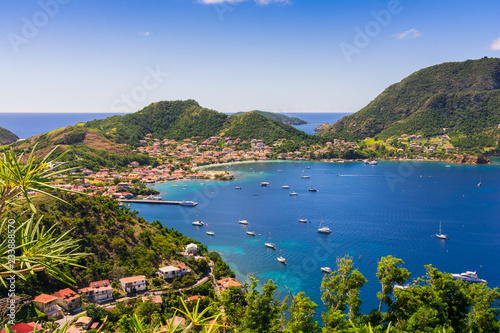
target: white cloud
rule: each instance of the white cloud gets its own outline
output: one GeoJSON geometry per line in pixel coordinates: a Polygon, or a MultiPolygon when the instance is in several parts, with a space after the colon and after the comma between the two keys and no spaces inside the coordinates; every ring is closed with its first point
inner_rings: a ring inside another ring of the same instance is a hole
{"type": "Polygon", "coordinates": [[[148,31],[143,31],[136,33],[140,36],[149,36],[150,34],[150,32],[148,31]]]}
{"type": "Polygon", "coordinates": [[[500,51],[500,37],[498,38],[492,42],[490,46],[489,47],[490,50],[495,51],[500,51]]]}
{"type": "Polygon", "coordinates": [[[413,28],[406,31],[392,35],[394,37],[399,40],[412,39],[422,36],[421,32],[414,28],[413,28]]]}
{"type": "MultiPolygon", "coordinates": [[[[198,0],[199,3],[204,4],[210,5],[215,4],[222,4],[226,3],[229,4],[233,4],[241,2],[248,1],[249,0],[198,0]]],[[[280,4],[290,4],[290,0],[254,0],[257,4],[261,5],[280,4]]]]}

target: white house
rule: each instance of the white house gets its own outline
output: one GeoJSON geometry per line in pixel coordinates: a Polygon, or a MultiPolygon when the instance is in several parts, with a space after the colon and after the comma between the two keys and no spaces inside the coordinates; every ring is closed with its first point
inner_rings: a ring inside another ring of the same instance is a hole
{"type": "Polygon", "coordinates": [[[145,276],[141,275],[139,276],[128,277],[120,279],[121,286],[123,290],[127,293],[138,292],[145,290],[146,290],[146,280],[145,276]]]}
{"type": "Polygon", "coordinates": [[[180,271],[181,271],[178,267],[172,266],[166,266],[158,269],[158,274],[165,279],[168,279],[173,278],[180,275],[180,271]]]}
{"type": "Polygon", "coordinates": [[[186,246],[186,252],[196,253],[198,252],[198,248],[196,244],[192,243],[191,243],[186,246]]]}

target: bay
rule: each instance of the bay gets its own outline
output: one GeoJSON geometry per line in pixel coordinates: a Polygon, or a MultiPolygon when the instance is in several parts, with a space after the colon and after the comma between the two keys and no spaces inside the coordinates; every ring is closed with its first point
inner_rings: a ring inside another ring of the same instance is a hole
{"type": "Polygon", "coordinates": [[[381,162],[376,166],[354,163],[337,164],[314,162],[283,162],[253,163],[217,166],[216,169],[233,171],[237,180],[230,182],[202,181],[189,181],[162,183],[153,186],[165,199],[198,201],[198,208],[157,205],[132,205],[147,221],[159,220],[166,226],[174,228],[207,245],[209,249],[220,253],[243,283],[251,274],[260,281],[260,286],[272,278],[278,285],[278,297],[282,298],[287,294],[285,285],[295,293],[303,291],[319,305],[318,314],[324,309],[320,298],[321,266],[330,266],[334,270],[336,258],[346,255],[353,256],[355,266],[369,281],[362,289],[363,312],[367,313],[378,305],[376,294],[380,287],[375,276],[378,260],[383,256],[392,255],[403,259],[414,278],[425,274],[424,265],[431,264],[444,272],[459,273],[469,270],[475,271],[493,287],[500,285],[500,245],[499,204],[500,164],[482,166],[450,165],[437,162],[381,162]],[[264,247],[270,230],[272,242],[281,246],[288,265],[284,266],[277,262],[278,251],[264,247]],[[215,236],[206,236],[207,227],[193,227],[197,211],[200,219],[208,224],[215,236]],[[325,224],[333,230],[330,235],[317,234],[317,230],[323,215],[325,224]],[[443,231],[450,239],[446,241],[435,238],[441,220],[443,231]],[[294,197],[280,187],[286,182],[299,195],[294,197]],[[248,228],[237,223],[241,216],[250,222],[248,228]],[[249,228],[261,236],[251,237],[244,232],[249,228]],[[260,187],[260,181],[270,181],[271,187],[260,187]],[[307,218],[310,223],[305,224],[297,222],[300,217],[307,218]],[[307,191],[312,184],[319,192],[307,191]],[[301,177],[305,172],[311,176],[309,180],[301,177]],[[483,187],[476,186],[481,179],[483,187]]]}

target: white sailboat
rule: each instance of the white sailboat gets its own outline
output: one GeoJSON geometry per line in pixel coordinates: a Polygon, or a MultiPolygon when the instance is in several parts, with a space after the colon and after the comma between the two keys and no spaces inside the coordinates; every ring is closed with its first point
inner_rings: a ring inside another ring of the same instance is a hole
{"type": "Polygon", "coordinates": [[[442,234],[441,227],[441,220],[440,222],[439,233],[437,234],[436,235],[437,238],[446,240],[447,239],[447,235],[446,234],[442,234]]]}
{"type": "Polygon", "coordinates": [[[276,249],[276,245],[275,244],[271,242],[270,237],[270,229],[269,231],[268,242],[265,243],[265,246],[268,248],[274,249],[275,250],[276,249]]]}
{"type": "Polygon", "coordinates": [[[303,223],[307,223],[308,222],[307,219],[302,217],[302,214],[301,216],[298,220],[298,222],[303,223]]]}
{"type": "Polygon", "coordinates": [[[208,227],[208,231],[206,231],[206,234],[210,236],[214,236],[215,233],[209,228],[208,223],[205,225],[208,227]]]}
{"type": "Polygon", "coordinates": [[[280,243],[279,256],[277,258],[278,262],[279,262],[286,265],[286,259],[282,256],[281,251],[281,241],[280,243]]]}
{"type": "Polygon", "coordinates": [[[205,223],[199,220],[198,219],[198,211],[197,209],[196,215],[196,219],[193,223],[192,221],[192,225],[197,226],[203,226],[204,224],[205,223]]]}
{"type": "Polygon", "coordinates": [[[240,218],[238,222],[240,224],[247,225],[248,223],[248,221],[243,219],[242,218],[244,210],[243,210],[240,216],[240,218]]]}
{"type": "Polygon", "coordinates": [[[311,179],[310,185],[308,189],[308,191],[313,192],[317,192],[318,190],[316,188],[312,187],[312,181],[311,179]]]}
{"type": "Polygon", "coordinates": [[[284,177],[284,185],[281,186],[282,189],[288,189],[291,187],[288,185],[286,185],[286,182],[284,177]]]}
{"type": "Polygon", "coordinates": [[[324,222],[324,214],[323,217],[320,223],[320,226],[317,231],[319,232],[317,233],[322,233],[329,234],[331,233],[331,229],[329,227],[325,227],[323,226],[324,222]]]}

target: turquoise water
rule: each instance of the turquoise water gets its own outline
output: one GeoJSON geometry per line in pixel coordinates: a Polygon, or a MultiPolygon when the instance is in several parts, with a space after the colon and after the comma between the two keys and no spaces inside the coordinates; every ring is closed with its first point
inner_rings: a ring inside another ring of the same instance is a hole
{"type": "Polygon", "coordinates": [[[500,207],[500,165],[478,166],[449,165],[433,162],[381,162],[376,166],[355,163],[335,164],[311,162],[293,162],[243,164],[220,167],[235,172],[237,179],[231,182],[193,181],[157,184],[153,187],[160,191],[163,198],[194,200],[200,203],[198,209],[159,205],[132,205],[149,221],[157,219],[167,226],[172,227],[201,242],[221,254],[243,282],[250,273],[262,282],[272,279],[279,285],[278,297],[286,295],[285,285],[295,292],[304,291],[319,305],[318,312],[324,310],[320,298],[321,266],[335,267],[335,258],[348,254],[354,258],[355,265],[370,282],[362,288],[363,312],[367,313],[378,305],[376,294],[380,288],[375,276],[378,258],[390,254],[403,259],[414,278],[425,274],[423,265],[432,264],[442,271],[458,273],[468,270],[477,271],[480,278],[488,280],[490,286],[498,286],[500,282],[500,231],[499,219],[500,207]],[[284,266],[275,261],[279,251],[264,247],[270,229],[272,242],[281,246],[289,265],[284,266]],[[201,220],[207,222],[215,237],[206,236],[207,227],[192,227],[197,211],[201,220]],[[332,229],[332,234],[324,235],[316,233],[323,214],[326,225],[332,229]],[[446,242],[432,236],[438,231],[441,220],[443,231],[450,239],[446,242]],[[280,187],[285,182],[299,194],[294,197],[280,187]],[[241,216],[250,222],[249,227],[237,224],[241,216]],[[247,227],[261,236],[251,237],[246,234],[247,227]],[[297,222],[301,216],[308,219],[311,223],[304,224],[297,222]],[[261,180],[271,182],[271,187],[260,187],[261,180]],[[311,183],[319,191],[315,193],[307,191],[311,183]],[[300,178],[305,173],[310,174],[310,180],[300,178]],[[241,190],[233,189],[237,185],[242,186],[241,190]],[[483,187],[476,187],[481,179],[483,187]]]}

